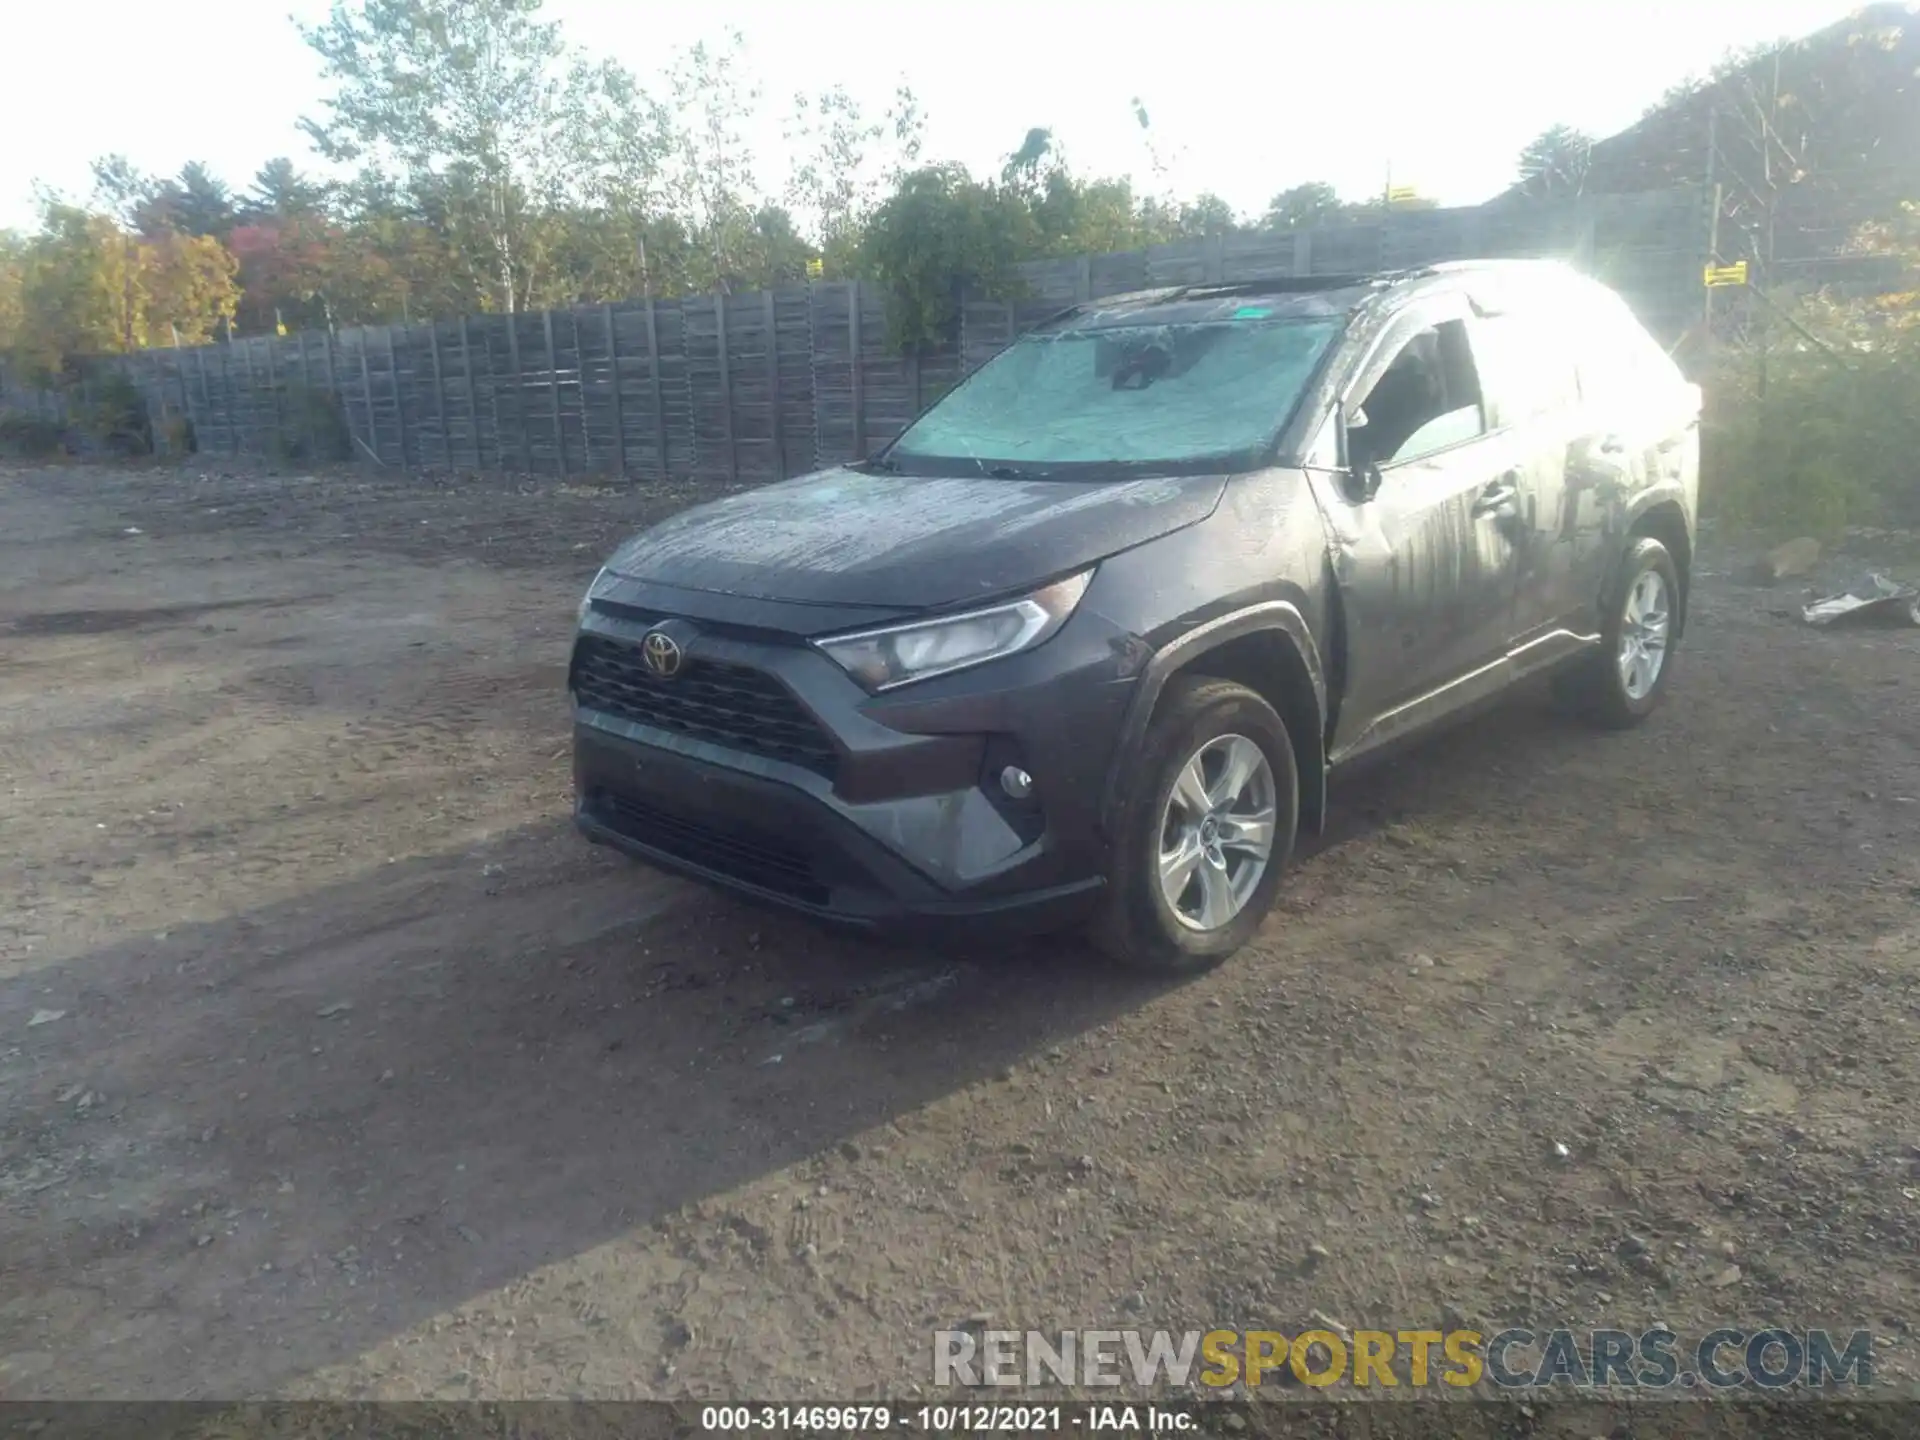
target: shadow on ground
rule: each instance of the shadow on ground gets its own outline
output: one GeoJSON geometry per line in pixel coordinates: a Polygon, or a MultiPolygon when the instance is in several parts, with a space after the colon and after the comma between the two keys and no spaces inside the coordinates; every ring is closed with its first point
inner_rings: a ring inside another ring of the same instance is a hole
{"type": "MultiPolygon", "coordinates": [[[[881,1131],[894,1119],[1154,1000],[1163,983],[1116,974],[1074,939],[938,953],[863,943],[711,895],[584,846],[557,820],[508,834],[484,849],[383,864],[353,881],[230,919],[140,938],[0,986],[0,1008],[19,1047],[6,1056],[0,1252],[10,1257],[0,1333],[17,1394],[219,1396],[258,1394],[417,1325],[462,1300],[698,1202],[717,1200],[754,1178],[881,1131]],[[22,1029],[38,1011],[64,1011],[59,1019],[22,1029]]],[[[1479,793],[1460,779],[1501,760],[1521,765],[1564,740],[1564,723],[1522,701],[1340,785],[1331,833],[1303,847],[1302,872],[1392,820],[1479,793]]]]}

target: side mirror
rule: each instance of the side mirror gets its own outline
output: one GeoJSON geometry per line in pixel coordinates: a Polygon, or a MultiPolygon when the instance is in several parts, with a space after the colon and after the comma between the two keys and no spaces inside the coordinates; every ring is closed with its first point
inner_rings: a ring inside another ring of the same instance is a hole
{"type": "Polygon", "coordinates": [[[1364,443],[1356,447],[1353,443],[1356,433],[1364,430],[1368,422],[1364,409],[1357,404],[1350,406],[1338,401],[1337,410],[1338,467],[1346,474],[1345,487],[1354,503],[1366,503],[1376,495],[1381,485],[1381,467],[1367,456],[1364,443]]]}
{"type": "Polygon", "coordinates": [[[1378,464],[1368,459],[1363,459],[1348,469],[1349,485],[1357,504],[1368,502],[1376,496],[1382,486],[1382,473],[1378,464]]]}

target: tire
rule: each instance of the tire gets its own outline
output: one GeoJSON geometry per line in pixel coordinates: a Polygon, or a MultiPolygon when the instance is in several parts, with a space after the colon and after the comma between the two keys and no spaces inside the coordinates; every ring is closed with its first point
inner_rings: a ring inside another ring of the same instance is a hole
{"type": "Polygon", "coordinates": [[[1628,545],[1608,592],[1601,646],[1564,678],[1560,693],[1584,719],[1604,729],[1627,729],[1639,724],[1660,704],[1674,667],[1684,594],[1672,555],[1661,542],[1650,537],[1634,537],[1628,545]],[[1647,609],[1650,596],[1657,599],[1660,617],[1658,654],[1649,680],[1643,659],[1652,636],[1645,622],[1634,617],[1647,609]],[[1627,662],[1629,640],[1638,637],[1642,662],[1631,669],[1627,662]]]}
{"type": "Polygon", "coordinates": [[[1168,683],[1144,740],[1137,773],[1141,782],[1120,804],[1113,864],[1103,911],[1092,927],[1091,940],[1108,956],[1127,967],[1165,975],[1195,975],[1217,966],[1251,940],[1269,911],[1293,848],[1298,823],[1299,786],[1294,752],[1283,720],[1258,694],[1236,683],[1203,677],[1177,677],[1168,683]],[[1200,779],[1212,778],[1213,826],[1196,819],[1196,804],[1175,804],[1173,792],[1194,760],[1201,760],[1200,779]],[[1258,814],[1270,794],[1272,834],[1263,868],[1256,873],[1239,868],[1254,857],[1251,837],[1233,817],[1258,814]],[[1161,856],[1168,845],[1191,858],[1178,909],[1161,880],[1161,856]],[[1250,742],[1264,762],[1265,786],[1257,766],[1236,796],[1224,793],[1233,765],[1249,760],[1242,742],[1250,742]],[[1232,917],[1212,923],[1206,911],[1224,915],[1232,917]]]}

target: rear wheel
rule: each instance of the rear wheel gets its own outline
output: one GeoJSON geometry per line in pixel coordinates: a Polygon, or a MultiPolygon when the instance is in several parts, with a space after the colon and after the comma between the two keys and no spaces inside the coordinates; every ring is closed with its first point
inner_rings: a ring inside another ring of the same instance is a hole
{"type": "Polygon", "coordinates": [[[1165,973],[1198,973],[1220,963],[1251,939],[1269,910],[1295,841],[1299,784],[1292,746],[1281,717],[1255,692],[1232,682],[1195,677],[1171,680],[1144,743],[1139,785],[1121,806],[1114,868],[1105,907],[1092,936],[1105,953],[1130,966],[1165,973]]]}
{"type": "Polygon", "coordinates": [[[1607,728],[1625,728],[1638,724],[1659,705],[1673,664],[1682,594],[1678,573],[1669,550],[1657,539],[1639,536],[1630,543],[1611,587],[1601,646],[1570,674],[1562,689],[1588,719],[1607,728]]]}

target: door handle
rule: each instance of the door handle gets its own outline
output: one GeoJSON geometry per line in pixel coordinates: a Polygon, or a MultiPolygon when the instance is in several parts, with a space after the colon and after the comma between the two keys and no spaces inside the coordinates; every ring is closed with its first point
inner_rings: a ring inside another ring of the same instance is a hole
{"type": "Polygon", "coordinates": [[[1518,497],[1518,489],[1511,479],[1504,477],[1488,484],[1477,497],[1472,508],[1472,514],[1477,517],[1510,510],[1518,497]]]}

